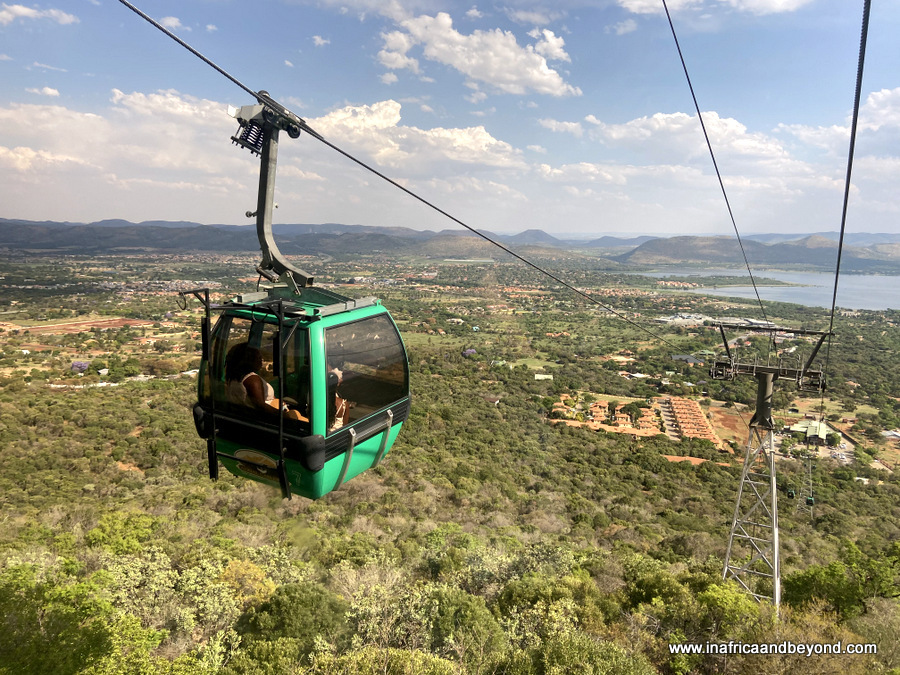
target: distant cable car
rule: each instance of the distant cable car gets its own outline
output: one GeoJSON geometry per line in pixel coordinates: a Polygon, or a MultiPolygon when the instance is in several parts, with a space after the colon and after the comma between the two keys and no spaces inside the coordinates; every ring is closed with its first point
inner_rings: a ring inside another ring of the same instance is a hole
{"type": "Polygon", "coordinates": [[[192,410],[198,435],[206,439],[210,478],[218,479],[219,461],[235,475],[278,486],[284,497],[296,494],[313,499],[320,498],[363,471],[378,464],[392,446],[410,409],[408,360],[401,337],[387,309],[375,298],[355,300],[312,285],[313,277],[286,261],[275,244],[271,227],[278,131],[297,139],[301,128],[313,133],[302,120],[259,91],[258,104],[231,111],[242,126],[233,141],[261,157],[257,211],[247,215],[255,218],[263,259],[256,271],[269,281],[259,285],[265,290],[243,295],[221,305],[211,305],[207,288],[187,291],[205,304],[206,312],[202,330],[202,356],[198,382],[198,401],[192,410]],[[213,326],[212,313],[219,315],[213,326]]]}

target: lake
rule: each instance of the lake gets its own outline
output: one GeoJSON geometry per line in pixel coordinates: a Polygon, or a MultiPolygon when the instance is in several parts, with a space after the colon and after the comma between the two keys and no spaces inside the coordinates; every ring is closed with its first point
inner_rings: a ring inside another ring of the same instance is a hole
{"type": "MultiPolygon", "coordinates": [[[[834,274],[811,272],[766,271],[754,271],[754,279],[768,278],[803,286],[758,286],[761,300],[786,302],[830,309],[834,284],[834,274]]],[[[900,309],[900,275],[858,275],[842,273],[839,278],[837,304],[839,308],[873,310],[900,309]]],[[[703,270],[675,267],[667,269],[663,268],[638,273],[646,276],[659,277],[677,276],[681,277],[700,276],[742,276],[748,278],[748,285],[701,289],[694,292],[706,295],[746,298],[755,300],[756,296],[745,269],[712,268],[703,270]]]]}

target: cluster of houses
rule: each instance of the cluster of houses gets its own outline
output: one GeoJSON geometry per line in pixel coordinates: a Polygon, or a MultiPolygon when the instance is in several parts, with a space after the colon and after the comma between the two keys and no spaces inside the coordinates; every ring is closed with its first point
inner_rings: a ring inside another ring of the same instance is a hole
{"type": "Polygon", "coordinates": [[[717,448],[723,448],[723,442],[717,435],[697,402],[693,400],[679,397],[666,397],[661,404],[666,407],[671,414],[671,418],[679,436],[684,437],[710,440],[717,448]]]}
{"type": "Polygon", "coordinates": [[[640,416],[635,419],[624,409],[627,403],[618,405],[614,413],[610,414],[609,403],[605,401],[594,402],[585,407],[569,395],[563,394],[560,401],[554,404],[551,416],[556,423],[563,423],[570,426],[584,426],[596,431],[600,430],[646,437],[654,436],[661,433],[660,424],[655,407],[640,408],[640,416]]]}

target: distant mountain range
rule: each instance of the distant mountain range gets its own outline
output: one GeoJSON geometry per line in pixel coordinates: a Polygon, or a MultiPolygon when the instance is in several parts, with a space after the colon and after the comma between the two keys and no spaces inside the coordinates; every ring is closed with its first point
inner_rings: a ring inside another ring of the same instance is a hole
{"type": "MultiPolygon", "coordinates": [[[[21,250],[54,250],[84,254],[142,249],[255,252],[259,247],[254,226],[210,225],[181,221],[146,221],[138,224],[122,220],[106,220],[89,223],[0,219],[0,247],[21,250]]],[[[463,257],[504,257],[503,253],[487,241],[466,230],[419,231],[408,228],[325,223],[321,224],[280,224],[273,227],[277,242],[284,254],[351,255],[373,252],[386,252],[442,258],[463,257]]],[[[591,240],[560,239],[534,228],[512,236],[483,231],[486,236],[518,251],[526,250],[534,254],[557,255],[565,250],[572,255],[604,256],[608,262],[640,267],[676,264],[744,265],[742,249],[734,237],[678,236],[668,238],[645,236],[627,238],[604,236],[591,240]]],[[[838,233],[828,232],[809,235],[765,234],[743,236],[743,248],[752,267],[803,265],[816,268],[833,269],[836,261],[838,233]]],[[[900,234],[876,233],[855,233],[845,236],[841,269],[858,272],[895,271],[900,267],[900,234]]]]}

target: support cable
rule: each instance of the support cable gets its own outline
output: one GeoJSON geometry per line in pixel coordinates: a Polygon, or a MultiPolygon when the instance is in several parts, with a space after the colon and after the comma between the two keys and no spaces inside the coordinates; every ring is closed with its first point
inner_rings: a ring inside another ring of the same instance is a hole
{"type": "Polygon", "coordinates": [[[124,5],[152,25],[171,38],[194,55],[256,99],[261,103],[259,94],[248,87],[187,43],[146,14],[127,0],[118,0],[124,5]]]}
{"type": "Polygon", "coordinates": [[[768,320],[747,256],[736,222],[723,180],[704,121],[686,64],[666,1],[662,0],[663,5],[689,88],[710,155],[726,205],[727,209],[756,297],[764,319],[767,323],[768,320]]]}
{"type": "MultiPolygon", "coordinates": [[[[853,111],[850,134],[850,140],[846,173],[843,200],[841,222],[836,263],[835,275],[828,334],[832,333],[835,318],[840,269],[845,233],[851,183],[852,168],[855,150],[864,66],[870,12],[871,0],[864,0],[861,34],[853,111]]],[[[826,347],[824,372],[827,378],[833,336],[829,335],[826,347]]],[[[821,399],[820,423],[824,416],[824,390],[821,399]]]]}
{"type": "Polygon", "coordinates": [[[553,273],[534,263],[478,230],[472,227],[374,168],[320,136],[316,139],[344,156],[437,212],[510,255],[590,302],[603,308],[625,322],[659,340],[671,347],[678,348],[674,344],[624,315],[611,307],[571,285],[553,273]]]}
{"type": "MultiPolygon", "coordinates": [[[[620,312],[573,286],[555,274],[541,267],[450,214],[414,192],[327,140],[297,118],[302,125],[304,131],[324,144],[427,206],[473,233],[593,304],[599,306],[630,325],[671,347],[678,349],[677,345],[638,323],[630,319],[620,312]]],[[[126,0],[118,0],[124,5],[206,63],[261,103],[266,104],[274,104],[273,100],[252,90],[142,11],[126,0]]]]}

